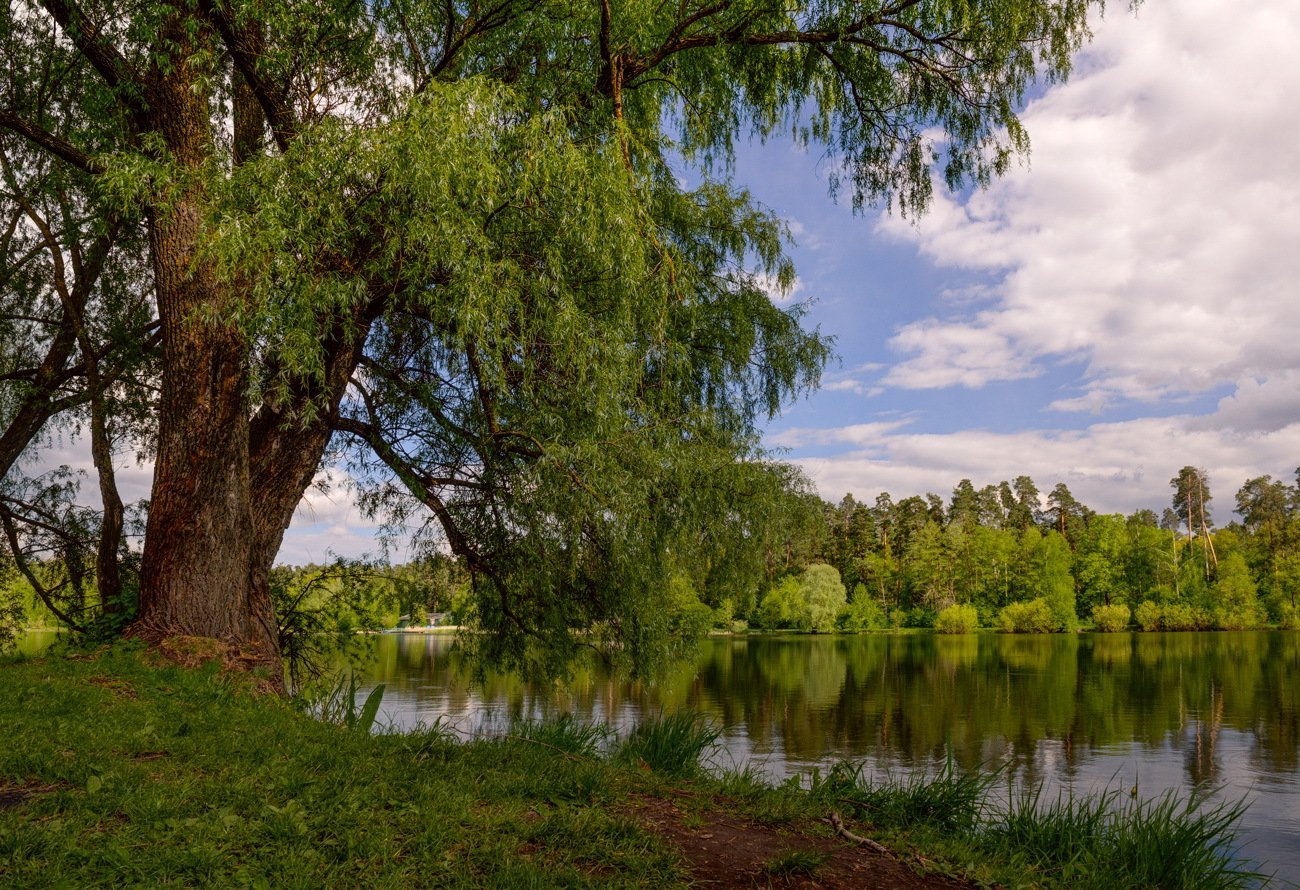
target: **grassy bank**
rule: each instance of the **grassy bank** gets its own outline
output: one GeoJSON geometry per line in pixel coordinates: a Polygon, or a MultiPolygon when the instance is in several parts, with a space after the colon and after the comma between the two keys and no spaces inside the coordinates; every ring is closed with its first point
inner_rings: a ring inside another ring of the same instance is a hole
{"type": "Polygon", "coordinates": [[[505,737],[462,743],[437,730],[409,734],[372,734],[311,718],[281,698],[253,693],[251,680],[212,664],[189,670],[125,645],[81,656],[29,659],[0,666],[0,884],[7,887],[124,885],[272,887],[429,886],[559,887],[684,885],[721,857],[753,846],[757,860],[728,867],[738,886],[792,885],[811,877],[825,886],[853,886],[850,877],[888,866],[916,883],[887,886],[953,886],[932,875],[944,872],[1008,886],[1251,886],[1251,879],[1222,859],[1234,813],[1109,799],[992,812],[983,804],[984,780],[958,776],[881,788],[844,766],[816,779],[811,788],[773,787],[747,772],[708,776],[696,766],[710,730],[688,718],[666,719],[622,742],[572,720],[517,726],[505,737]],[[826,822],[832,812],[842,814],[846,832],[872,836],[892,851],[886,856],[849,843],[826,822]],[[729,839],[722,851],[707,845],[719,835],[729,839]]]}

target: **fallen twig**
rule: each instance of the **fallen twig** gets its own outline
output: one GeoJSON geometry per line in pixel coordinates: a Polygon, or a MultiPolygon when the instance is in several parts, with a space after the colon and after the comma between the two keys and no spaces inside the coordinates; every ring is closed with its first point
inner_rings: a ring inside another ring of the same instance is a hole
{"type": "Polygon", "coordinates": [[[892,855],[889,849],[875,840],[857,835],[846,828],[840,815],[837,811],[832,811],[827,821],[832,827],[837,835],[850,842],[865,846],[874,851],[888,855],[892,855]]]}

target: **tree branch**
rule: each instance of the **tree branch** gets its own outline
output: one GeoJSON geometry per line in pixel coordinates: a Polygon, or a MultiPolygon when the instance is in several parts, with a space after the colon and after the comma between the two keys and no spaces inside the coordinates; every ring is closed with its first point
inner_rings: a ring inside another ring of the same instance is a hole
{"type": "Polygon", "coordinates": [[[257,62],[264,52],[261,36],[255,28],[241,27],[229,16],[222,0],[200,0],[200,8],[218,33],[229,52],[237,69],[264,112],[277,145],[281,152],[286,152],[297,131],[297,124],[283,90],[274,89],[258,71],[257,62]]]}
{"type": "Polygon", "coordinates": [[[99,174],[105,172],[105,167],[87,155],[67,140],[57,135],[44,130],[8,109],[0,109],[0,126],[23,137],[28,141],[83,171],[92,174],[99,174]]]}

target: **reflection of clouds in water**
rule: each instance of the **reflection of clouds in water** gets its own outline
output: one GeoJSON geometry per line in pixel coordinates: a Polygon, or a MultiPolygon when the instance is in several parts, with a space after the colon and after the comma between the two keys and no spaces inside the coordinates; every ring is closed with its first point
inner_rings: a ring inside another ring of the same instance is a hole
{"type": "Polygon", "coordinates": [[[723,748],[712,760],[717,768],[749,765],[775,780],[841,759],[860,760],[869,775],[899,778],[940,769],[950,757],[962,769],[1003,767],[995,801],[1028,784],[1042,783],[1045,798],[1136,786],[1146,799],[1171,789],[1185,795],[1201,779],[1222,786],[1217,799],[1252,801],[1241,825],[1249,854],[1288,875],[1300,872],[1300,635],[1292,632],[1025,635],[871,635],[856,637],[768,636],[708,639],[695,663],[676,666],[655,682],[634,684],[611,678],[596,662],[580,667],[566,686],[493,673],[479,686],[447,636],[383,636],[373,638],[373,660],[362,669],[370,682],[388,683],[380,718],[401,730],[441,720],[463,734],[506,731],[512,721],[568,713],[579,721],[605,723],[625,734],[643,716],[686,708],[703,713],[723,729],[723,748]]]}

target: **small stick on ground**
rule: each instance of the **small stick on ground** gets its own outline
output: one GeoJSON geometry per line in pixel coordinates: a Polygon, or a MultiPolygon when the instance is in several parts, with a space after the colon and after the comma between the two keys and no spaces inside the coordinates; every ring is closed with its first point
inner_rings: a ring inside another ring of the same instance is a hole
{"type": "Polygon", "coordinates": [[[850,842],[865,846],[874,851],[888,855],[892,855],[889,849],[875,840],[857,835],[846,828],[840,815],[837,811],[832,811],[827,821],[832,827],[837,835],[850,842]]]}

